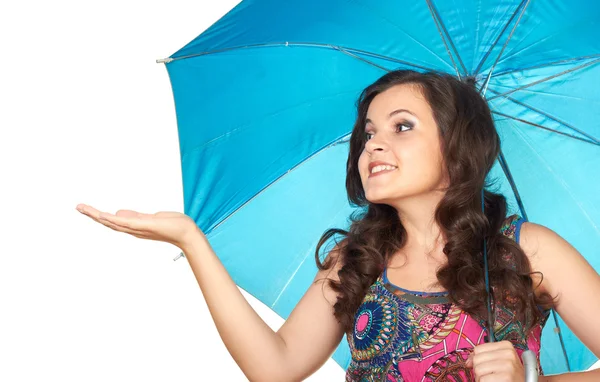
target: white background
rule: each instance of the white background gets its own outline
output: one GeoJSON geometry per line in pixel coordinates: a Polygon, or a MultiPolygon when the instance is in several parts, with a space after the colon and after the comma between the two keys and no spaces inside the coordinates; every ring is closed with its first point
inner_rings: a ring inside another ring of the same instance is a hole
{"type": "MultiPolygon", "coordinates": [[[[1,183],[0,346],[0,381],[248,381],[221,342],[187,259],[172,260],[180,251],[170,244],[144,240],[108,229],[76,211],[75,206],[82,202],[112,213],[122,208],[151,212],[163,210],[184,211],[176,120],[171,86],[165,67],[154,60],[167,57],[193,39],[238,3],[231,0],[168,1],[108,0],[98,2],[61,0],[48,2],[16,2],[0,8],[1,137],[0,142],[1,183]]],[[[331,359],[309,381],[343,381],[344,371],[331,359]]],[[[260,315],[276,330],[283,320],[246,294],[260,315]]]]}
{"type": "MultiPolygon", "coordinates": [[[[181,176],[174,104],[167,72],[155,59],[167,57],[187,43],[236,5],[237,1],[132,1],[13,2],[0,8],[0,163],[1,167],[0,206],[0,381],[160,381],[243,381],[247,380],[229,355],[215,328],[199,288],[186,260],[172,261],[179,251],[169,244],[142,240],[104,227],[75,211],[77,203],[86,203],[113,213],[122,208],[151,212],[163,210],[183,211],[181,176]]],[[[309,380],[316,381],[343,381],[343,370],[331,360],[309,380]]],[[[276,330],[283,321],[251,297],[246,295],[261,316],[276,330]]]]}

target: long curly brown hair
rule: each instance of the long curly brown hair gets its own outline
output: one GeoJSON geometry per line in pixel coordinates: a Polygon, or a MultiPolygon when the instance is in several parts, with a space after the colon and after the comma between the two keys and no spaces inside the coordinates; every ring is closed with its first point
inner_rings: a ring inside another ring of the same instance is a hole
{"type": "Polygon", "coordinates": [[[329,229],[322,235],[315,252],[317,267],[322,271],[334,266],[334,257],[330,256],[322,263],[319,255],[321,247],[336,235],[344,237],[336,242],[342,263],[338,272],[339,282],[329,278],[329,286],[339,295],[334,307],[334,314],[347,333],[352,329],[355,314],[369,288],[380,275],[391,256],[406,244],[407,234],[395,209],[388,205],[371,203],[366,199],[358,168],[358,161],[366,142],[364,130],[368,108],[375,96],[396,85],[407,84],[416,85],[430,105],[442,142],[442,153],[449,177],[449,185],[435,212],[435,219],[447,241],[443,249],[448,262],[437,271],[438,283],[447,290],[449,299],[463,310],[481,319],[487,317],[486,293],[483,258],[483,240],[486,240],[490,285],[494,286],[493,300],[511,309],[523,324],[526,332],[544,319],[536,306],[551,307],[555,301],[547,294],[535,295],[532,284],[532,271],[527,257],[518,244],[500,232],[507,215],[507,203],[504,196],[486,189],[495,183],[486,178],[500,152],[500,141],[487,103],[476,89],[472,79],[462,82],[449,74],[434,72],[421,73],[409,70],[399,70],[388,73],[363,90],[357,102],[358,115],[351,135],[347,164],[346,187],[349,200],[357,209],[350,218],[351,223],[349,231],[336,228],[329,229]],[[482,188],[485,195],[484,212],[481,203],[482,188]]]}

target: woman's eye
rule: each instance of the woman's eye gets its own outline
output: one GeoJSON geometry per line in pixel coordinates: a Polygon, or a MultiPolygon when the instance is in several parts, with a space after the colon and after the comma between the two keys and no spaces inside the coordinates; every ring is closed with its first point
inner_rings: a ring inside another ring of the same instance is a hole
{"type": "MultiPolygon", "coordinates": [[[[399,132],[403,132],[408,130],[412,130],[413,126],[413,124],[409,122],[400,122],[395,125],[395,131],[399,133],[399,132]]],[[[372,132],[368,132],[366,133],[365,134],[365,141],[366,141],[370,140],[373,136],[372,132]]]]}
{"type": "Polygon", "coordinates": [[[396,129],[397,132],[401,132],[409,130],[412,130],[413,126],[411,123],[406,122],[402,122],[395,125],[396,129]],[[407,129],[404,130],[402,129],[403,127],[407,129]]]}

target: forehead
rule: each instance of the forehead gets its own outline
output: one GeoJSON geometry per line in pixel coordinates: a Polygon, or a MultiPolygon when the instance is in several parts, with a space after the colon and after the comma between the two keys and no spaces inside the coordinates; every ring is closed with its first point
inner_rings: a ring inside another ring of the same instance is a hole
{"type": "Polygon", "coordinates": [[[431,110],[429,104],[425,99],[419,87],[413,84],[403,84],[401,85],[396,85],[375,96],[369,106],[367,113],[367,118],[374,120],[380,118],[384,118],[388,116],[390,112],[400,108],[409,110],[418,117],[425,117],[431,114],[431,110]]]}

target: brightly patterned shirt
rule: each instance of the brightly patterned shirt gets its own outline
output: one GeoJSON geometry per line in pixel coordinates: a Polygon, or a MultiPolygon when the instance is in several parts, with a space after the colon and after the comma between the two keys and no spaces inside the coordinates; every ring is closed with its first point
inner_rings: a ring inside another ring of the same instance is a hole
{"type": "MultiPolygon", "coordinates": [[[[447,292],[429,293],[410,291],[389,283],[385,269],[368,291],[355,315],[354,328],[347,336],[352,358],[346,373],[346,382],[372,382],[376,381],[391,382],[424,381],[474,381],[471,369],[467,368],[465,363],[474,346],[484,343],[487,330],[485,321],[468,314],[449,301],[447,292]]],[[[533,328],[525,339],[523,324],[517,320],[511,311],[497,304],[494,330],[497,341],[507,340],[513,343],[519,356],[527,349],[532,350],[536,355],[540,372],[541,368],[539,360],[541,332],[551,310],[542,310],[544,320],[533,328]]],[[[513,215],[506,219],[501,232],[518,243],[520,227],[524,220],[519,215],[513,215]]]]}

